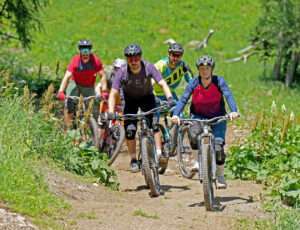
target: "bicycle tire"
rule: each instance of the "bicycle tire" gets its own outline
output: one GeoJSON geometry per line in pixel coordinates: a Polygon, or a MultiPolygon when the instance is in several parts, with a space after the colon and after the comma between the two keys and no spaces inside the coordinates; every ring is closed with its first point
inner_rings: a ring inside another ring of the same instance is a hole
{"type": "Polygon", "coordinates": [[[94,117],[90,117],[89,121],[89,125],[91,132],[92,137],[90,138],[92,138],[92,142],[94,146],[98,149],[99,147],[100,142],[99,138],[99,134],[98,125],[94,117]]]}
{"type": "MultiPolygon", "coordinates": [[[[158,124],[160,132],[161,132],[162,146],[162,157],[164,158],[162,162],[162,158],[159,163],[159,168],[158,170],[159,174],[164,174],[168,166],[169,156],[163,156],[166,151],[170,152],[170,149],[168,149],[170,145],[171,144],[166,142],[169,140],[165,140],[167,139],[165,133],[167,132],[165,128],[165,127],[160,124],[158,124]]],[[[170,142],[170,140],[168,141],[170,142]]]]}
{"type": "Polygon", "coordinates": [[[158,170],[156,166],[155,160],[153,157],[155,153],[153,153],[153,147],[151,142],[149,138],[147,137],[142,137],[141,140],[141,151],[142,165],[142,169],[145,179],[146,185],[148,185],[150,189],[150,196],[153,197],[158,197],[160,194],[160,190],[159,177],[158,170]]]}
{"type": "Polygon", "coordinates": [[[200,170],[202,170],[203,182],[202,180],[203,187],[204,199],[204,203],[207,211],[211,211],[213,210],[214,198],[213,183],[212,178],[211,159],[210,149],[210,145],[202,143],[201,146],[201,154],[197,155],[199,156],[199,163],[201,159],[201,168],[199,171],[199,179],[200,177],[200,170]]]}
{"type": "MultiPolygon", "coordinates": [[[[176,149],[177,153],[177,160],[179,168],[179,170],[182,176],[188,179],[189,179],[193,178],[196,173],[196,172],[191,170],[186,164],[184,159],[184,155],[187,154],[185,149],[184,142],[184,138],[189,138],[188,135],[189,128],[190,127],[186,126],[181,129],[183,130],[178,133],[178,140],[176,149]]],[[[191,150],[191,147],[190,148],[191,150]]]]}
{"type": "MultiPolygon", "coordinates": [[[[112,141],[110,148],[109,146],[109,150],[108,154],[110,158],[108,162],[108,164],[109,166],[113,164],[113,163],[116,159],[119,154],[121,148],[124,140],[125,138],[125,131],[123,126],[121,125],[113,125],[115,126],[111,128],[115,129],[112,131],[115,132],[116,136],[115,140],[112,136],[110,137],[112,141]]],[[[109,133],[112,135],[114,135],[114,133],[109,133]]]]}

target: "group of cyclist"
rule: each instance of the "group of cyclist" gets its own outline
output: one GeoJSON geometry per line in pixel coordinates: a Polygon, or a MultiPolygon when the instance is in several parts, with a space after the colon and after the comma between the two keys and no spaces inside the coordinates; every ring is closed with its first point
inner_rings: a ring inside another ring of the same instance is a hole
{"type": "MultiPolygon", "coordinates": [[[[88,40],[81,40],[78,44],[79,54],[74,56],[69,64],[57,94],[57,98],[65,102],[64,117],[67,128],[71,126],[72,122],[72,116],[75,106],[66,96],[79,96],[81,93],[84,97],[94,95],[103,99],[108,100],[108,113],[114,113],[117,105],[123,104],[123,114],[136,114],[140,108],[143,111],[149,111],[157,106],[157,98],[167,102],[168,106],[173,109],[172,123],[180,124],[180,118],[184,108],[191,96],[190,116],[194,118],[209,119],[216,116],[221,116],[226,114],[224,97],[231,111],[228,115],[231,120],[239,116],[236,104],[230,89],[223,78],[213,74],[215,63],[211,57],[206,55],[199,58],[196,62],[198,72],[194,77],[190,68],[182,59],[184,52],[183,47],[177,43],[170,44],[168,50],[168,57],[164,58],[153,64],[147,61],[142,58],[142,50],[140,46],[136,44],[130,44],[124,50],[125,60],[121,59],[116,59],[111,70],[105,73],[103,65],[101,61],[96,55],[92,53],[92,43],[88,40]],[[180,84],[183,78],[188,83],[181,98],[177,95],[180,84]],[[100,82],[96,85],[96,78],[97,74],[101,78],[100,82]]],[[[222,159],[217,161],[217,184],[219,188],[226,188],[224,173],[225,154],[224,150],[226,127],[225,121],[216,125],[212,126],[212,130],[222,155],[222,159]]],[[[136,156],[136,142],[135,138],[137,127],[137,121],[127,119],[124,123],[126,140],[128,151],[131,157],[130,166],[131,171],[135,172],[139,171],[139,163],[136,156]]],[[[156,125],[153,122],[153,115],[148,115],[149,126],[153,129],[157,154],[159,159],[162,154],[161,137],[156,125]]]]}

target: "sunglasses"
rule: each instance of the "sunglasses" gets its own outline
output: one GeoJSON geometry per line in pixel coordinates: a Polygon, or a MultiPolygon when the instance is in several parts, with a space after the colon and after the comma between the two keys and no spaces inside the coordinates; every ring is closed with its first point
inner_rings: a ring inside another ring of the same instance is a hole
{"type": "Polygon", "coordinates": [[[91,53],[91,49],[87,48],[82,48],[81,50],[80,48],[80,53],[83,55],[89,55],[91,53]]]}
{"type": "Polygon", "coordinates": [[[182,54],[180,53],[170,53],[171,56],[178,58],[182,56],[182,54]]]}
{"type": "Polygon", "coordinates": [[[131,63],[135,63],[140,61],[141,60],[141,56],[128,56],[127,59],[128,62],[131,63]]]}

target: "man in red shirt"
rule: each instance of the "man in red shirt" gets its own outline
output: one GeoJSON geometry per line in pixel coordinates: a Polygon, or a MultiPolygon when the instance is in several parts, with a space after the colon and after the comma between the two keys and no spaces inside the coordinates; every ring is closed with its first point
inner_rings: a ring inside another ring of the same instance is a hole
{"type": "MultiPolygon", "coordinates": [[[[80,40],[78,44],[78,48],[80,53],[74,56],[69,64],[57,94],[57,99],[64,101],[66,97],[65,94],[65,90],[67,96],[78,96],[82,95],[86,97],[95,95],[95,84],[97,75],[101,76],[101,92],[105,95],[107,88],[107,84],[105,75],[103,65],[101,61],[96,55],[91,52],[92,47],[92,43],[88,40],[80,40]]],[[[66,127],[67,128],[71,127],[72,123],[73,113],[75,111],[76,107],[72,100],[67,99],[65,104],[64,115],[64,119],[66,127]]]]}

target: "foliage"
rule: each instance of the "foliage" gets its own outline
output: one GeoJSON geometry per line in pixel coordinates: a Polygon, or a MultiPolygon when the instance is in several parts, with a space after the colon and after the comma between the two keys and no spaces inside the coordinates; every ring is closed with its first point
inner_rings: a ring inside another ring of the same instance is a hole
{"type": "Polygon", "coordinates": [[[245,218],[239,219],[239,221],[235,223],[234,229],[241,230],[253,230],[251,229],[260,230],[280,230],[285,229],[292,230],[296,230],[300,229],[300,214],[299,209],[293,209],[285,207],[279,204],[274,205],[269,203],[268,206],[272,206],[268,210],[273,214],[271,219],[258,219],[252,220],[254,219],[245,218]]]}
{"type": "Polygon", "coordinates": [[[256,43],[258,49],[264,58],[269,59],[275,57],[275,61],[273,73],[275,79],[285,79],[287,87],[289,86],[295,78],[296,70],[300,60],[300,2],[297,0],[261,0],[263,12],[255,31],[253,38],[254,43],[256,43]]]}
{"type": "MultiPolygon", "coordinates": [[[[228,0],[225,5],[223,0],[202,0],[199,8],[199,2],[195,0],[179,1],[166,1],[153,0],[144,1],[134,0],[129,4],[127,0],[116,1],[92,0],[87,2],[82,0],[75,1],[69,0],[56,0],[49,5],[46,12],[40,17],[45,28],[44,32],[35,33],[31,50],[26,51],[27,58],[31,60],[37,66],[41,63],[52,71],[56,69],[59,60],[60,66],[57,76],[62,76],[68,63],[73,55],[77,52],[76,44],[79,39],[88,38],[92,40],[94,52],[98,55],[105,64],[110,64],[115,58],[123,56],[123,49],[129,42],[139,42],[143,49],[143,57],[147,60],[154,62],[167,55],[167,46],[162,42],[171,37],[184,45],[185,51],[183,59],[187,62],[196,75],[195,61],[200,55],[209,54],[215,58],[216,62],[215,73],[224,77],[232,90],[242,113],[248,114],[259,111],[275,100],[290,107],[295,107],[295,112],[300,112],[300,106],[293,106],[298,103],[300,96],[299,88],[287,89],[283,87],[281,83],[270,81],[263,75],[263,64],[258,57],[252,56],[247,63],[227,63],[223,61],[236,55],[236,51],[248,45],[249,39],[249,31],[253,30],[261,13],[260,0],[248,0],[242,1],[228,0]],[[207,33],[209,29],[214,29],[215,33],[209,41],[208,47],[201,50],[195,50],[186,45],[192,40],[201,40],[207,33]],[[65,5],[73,5],[66,12],[65,5]],[[84,16],[85,20],[79,20],[84,16]]],[[[267,61],[266,66],[268,72],[273,68],[267,61]]]]}
{"type": "MultiPolygon", "coordinates": [[[[38,130],[30,124],[33,122],[40,124],[40,120],[36,118],[32,112],[27,111],[29,105],[25,100],[18,98],[9,99],[1,98],[0,103],[0,123],[1,121],[0,131],[0,200],[11,209],[20,213],[25,214],[33,218],[34,222],[44,226],[55,227],[55,220],[68,205],[50,192],[43,176],[38,169],[38,161],[32,156],[31,151],[35,149],[37,144],[35,135],[38,130]]],[[[43,145],[42,141],[38,144],[43,145]]]]}
{"type": "Polygon", "coordinates": [[[24,47],[28,47],[32,41],[31,34],[32,30],[41,30],[41,24],[38,18],[38,14],[44,6],[46,6],[49,0],[0,0],[0,25],[1,29],[0,34],[0,39],[7,40],[13,38],[19,40],[24,47]],[[13,32],[10,31],[13,30],[13,32]]]}
{"type": "Polygon", "coordinates": [[[28,86],[31,92],[37,95],[37,97],[41,97],[44,92],[45,92],[51,83],[58,89],[60,82],[53,70],[50,70],[49,68],[41,66],[37,67],[32,67],[33,63],[29,61],[24,57],[24,53],[21,52],[13,54],[12,52],[8,50],[0,49],[0,53],[2,57],[0,60],[0,87],[10,88],[10,90],[5,89],[6,96],[13,96],[16,92],[20,95],[22,94],[24,86],[28,86]]]}
{"type": "Polygon", "coordinates": [[[300,126],[293,113],[288,116],[284,105],[281,112],[276,111],[275,102],[272,107],[272,113],[263,113],[256,118],[254,128],[250,136],[241,145],[232,147],[227,163],[229,168],[235,177],[243,179],[254,179],[265,184],[268,189],[269,193],[274,199],[279,198],[286,204],[292,206],[296,206],[300,201],[300,126]]]}
{"type": "Polygon", "coordinates": [[[100,154],[96,148],[85,143],[84,142],[78,146],[73,144],[74,138],[72,135],[65,135],[59,127],[61,127],[61,123],[57,119],[53,113],[57,107],[53,100],[54,87],[51,84],[43,97],[41,103],[41,112],[35,115],[41,120],[37,125],[34,121],[32,124],[36,129],[35,138],[34,140],[35,144],[35,148],[31,150],[31,154],[41,156],[51,157],[53,159],[63,166],[67,170],[74,172],[80,175],[91,176],[97,177],[99,182],[113,189],[118,189],[118,184],[115,172],[107,166],[107,158],[106,154],[100,154]]]}

